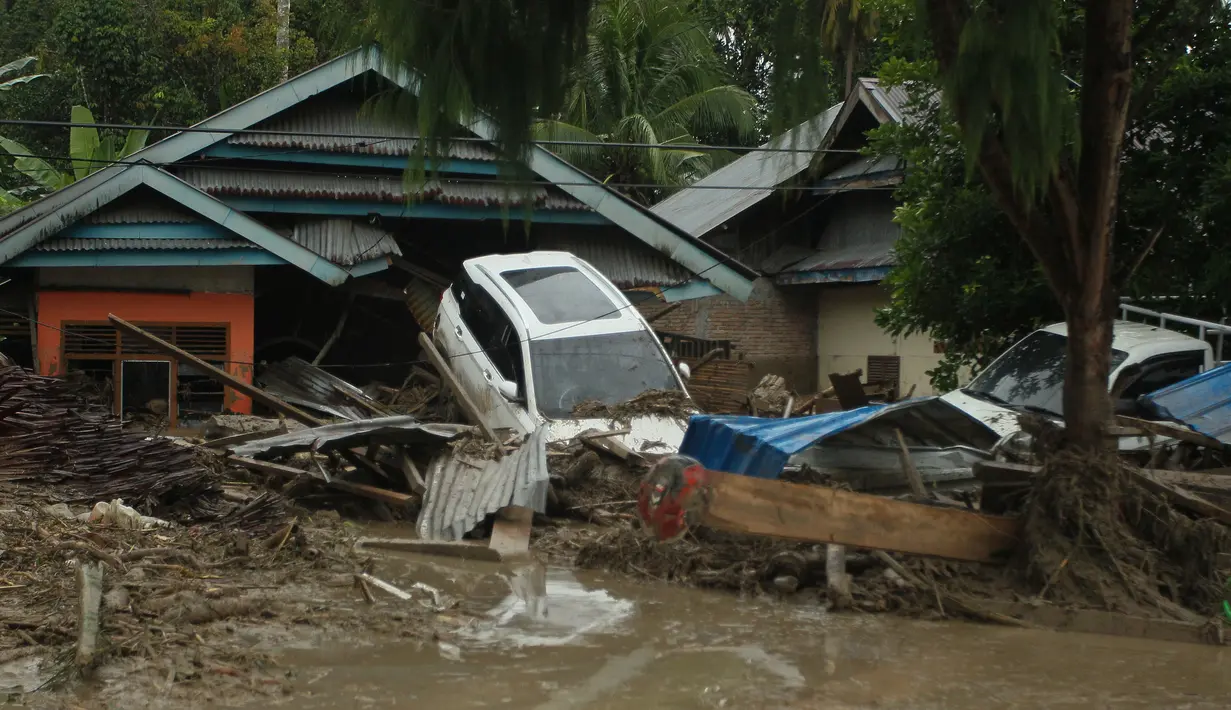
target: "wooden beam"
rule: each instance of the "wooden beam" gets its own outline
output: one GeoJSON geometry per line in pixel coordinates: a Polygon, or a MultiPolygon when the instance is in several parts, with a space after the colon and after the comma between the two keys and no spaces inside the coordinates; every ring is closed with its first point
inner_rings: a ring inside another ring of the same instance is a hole
{"type": "Polygon", "coordinates": [[[684,302],[680,301],[669,305],[655,313],[649,316],[645,317],[646,323],[653,323],[658,320],[673,312],[682,306],[684,302]]]}
{"type": "Polygon", "coordinates": [[[1116,425],[1126,428],[1139,430],[1145,433],[1171,438],[1201,446],[1221,450],[1227,448],[1223,442],[1195,431],[1182,425],[1169,422],[1145,420],[1119,415],[1115,417],[1116,425]]]}
{"type": "Polygon", "coordinates": [[[426,483],[419,470],[412,459],[406,451],[406,446],[400,446],[396,448],[400,459],[401,468],[409,489],[414,492],[422,495],[426,489],[426,483]]]}
{"type": "Polygon", "coordinates": [[[1174,486],[1178,486],[1196,491],[1226,495],[1231,495],[1231,477],[1224,475],[1208,473],[1204,471],[1173,471],[1153,469],[1149,469],[1145,472],[1151,477],[1164,483],[1174,486]]]}
{"type": "Polygon", "coordinates": [[[924,505],[818,486],[794,484],[733,474],[708,471],[707,500],[702,503],[699,522],[710,527],[729,531],[813,542],[820,542],[980,562],[1001,562],[1019,541],[1020,521],[1015,518],[986,515],[954,508],[924,505]]]}
{"type": "Polygon", "coordinates": [[[329,487],[355,495],[383,502],[403,509],[417,497],[364,484],[354,483],[333,478],[327,482],[317,473],[280,464],[231,455],[225,460],[235,465],[259,472],[291,479],[306,475],[320,481],[329,487]]]}
{"type": "Polygon", "coordinates": [[[480,412],[474,401],[461,385],[452,369],[431,340],[425,333],[420,333],[419,341],[430,361],[435,367],[446,384],[454,393],[462,407],[468,419],[478,426],[485,437],[497,445],[497,456],[503,456],[503,450],[502,443],[480,412]]]}
{"type": "Polygon", "coordinates": [[[376,403],[367,397],[357,394],[350,389],[338,383],[334,383],[332,389],[339,394],[356,405],[364,409],[374,416],[379,417],[390,416],[392,412],[376,403]]]}
{"type": "Polygon", "coordinates": [[[1062,631],[1082,632],[1163,641],[1222,645],[1226,643],[1222,630],[1217,624],[1187,622],[1175,620],[1145,618],[1101,610],[1065,608],[1046,603],[1029,603],[998,600],[977,600],[976,604],[980,608],[1027,622],[1036,626],[1062,631]]]}
{"type": "Polygon", "coordinates": [[[170,356],[180,362],[188,363],[209,375],[215,380],[244,394],[278,412],[310,426],[323,426],[326,422],[252,385],[124,320],[113,314],[109,314],[108,318],[117,329],[146,341],[157,350],[170,356]]]}
{"type": "Polygon", "coordinates": [[[895,428],[895,432],[898,443],[902,470],[913,495],[919,498],[932,498],[924,484],[921,476],[911,459],[910,452],[901,430],[895,428]]]}
{"type": "Polygon", "coordinates": [[[1133,475],[1146,489],[1159,495],[1166,499],[1173,505],[1199,515],[1217,520],[1231,526],[1231,512],[1193,493],[1183,490],[1152,476],[1150,472],[1139,470],[1134,470],[1133,475]]]}
{"type": "Polygon", "coordinates": [[[360,538],[356,543],[356,549],[380,549],[422,554],[444,556],[470,560],[497,562],[503,561],[500,553],[486,545],[463,541],[432,541],[416,539],[376,538],[360,538]]]}

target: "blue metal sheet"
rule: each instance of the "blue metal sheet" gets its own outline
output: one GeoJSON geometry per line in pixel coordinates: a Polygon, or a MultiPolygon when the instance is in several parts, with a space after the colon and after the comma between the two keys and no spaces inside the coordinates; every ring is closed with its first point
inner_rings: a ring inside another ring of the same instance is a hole
{"type": "Polygon", "coordinates": [[[1181,422],[1198,432],[1231,444],[1231,365],[1223,365],[1165,388],[1140,397],[1139,401],[1156,416],[1181,422]]]}
{"type": "Polygon", "coordinates": [[[699,415],[692,417],[679,452],[692,457],[710,469],[764,478],[777,478],[790,457],[823,441],[857,447],[897,449],[896,432],[901,430],[908,446],[942,448],[962,446],[985,451],[995,444],[997,435],[975,419],[937,397],[911,399],[888,405],[872,405],[852,410],[791,419],[773,419],[745,416],[719,415],[699,415]]]}
{"type": "Polygon", "coordinates": [[[273,253],[251,248],[200,250],[123,250],[101,251],[49,252],[30,251],[5,264],[11,267],[53,267],[152,266],[231,266],[286,265],[285,261],[273,253]]]}
{"type": "MultiPolygon", "coordinates": [[[[251,213],[280,213],[305,215],[366,216],[375,213],[385,217],[463,220],[484,220],[517,222],[524,218],[525,210],[519,206],[506,209],[483,207],[467,207],[432,203],[398,204],[374,202],[347,202],[332,200],[271,199],[252,197],[228,197],[223,201],[235,209],[251,213]]],[[[531,210],[531,221],[537,223],[550,223],[604,225],[611,224],[607,218],[595,212],[559,210],[531,210]]]]}
{"type": "MultiPolygon", "coordinates": [[[[345,153],[333,153],[321,150],[271,149],[241,145],[217,144],[204,152],[208,157],[275,162],[303,163],[313,165],[330,165],[405,170],[411,167],[410,157],[403,155],[379,155],[349,152],[345,153]]],[[[452,158],[437,161],[427,160],[424,169],[430,174],[434,172],[453,174],[499,176],[500,165],[493,161],[452,158]]]]}

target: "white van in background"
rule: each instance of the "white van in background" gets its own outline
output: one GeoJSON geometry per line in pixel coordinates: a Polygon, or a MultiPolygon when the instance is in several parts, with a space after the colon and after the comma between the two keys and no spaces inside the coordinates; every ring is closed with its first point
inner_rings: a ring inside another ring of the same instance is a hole
{"type": "MultiPolygon", "coordinates": [[[[608,405],[620,404],[648,390],[685,390],[683,379],[648,323],[613,284],[589,264],[568,252],[539,252],[511,255],[490,255],[465,261],[460,275],[443,295],[432,338],[492,428],[509,428],[526,434],[544,426],[549,427],[547,442],[571,438],[588,429],[609,430],[610,420],[577,418],[573,413],[577,405],[593,399],[608,405]]],[[[633,451],[667,452],[677,450],[688,422],[662,416],[639,416],[630,423],[631,432],[620,440],[633,451]]]]}

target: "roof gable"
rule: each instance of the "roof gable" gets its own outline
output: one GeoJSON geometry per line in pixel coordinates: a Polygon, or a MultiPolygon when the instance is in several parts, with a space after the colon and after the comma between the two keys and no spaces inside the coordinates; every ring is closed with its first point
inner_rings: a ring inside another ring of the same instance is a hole
{"type": "MultiPolygon", "coordinates": [[[[109,196],[125,185],[124,192],[147,179],[170,185],[154,175],[160,174],[195,192],[201,192],[157,168],[132,163],[167,165],[186,159],[256,126],[370,71],[417,95],[419,81],[412,72],[385,60],[376,47],[354,50],[223,111],[182,132],[170,136],[130,156],[129,164],[109,166],[0,220],[0,264],[10,260],[53,232],[52,225],[64,226],[88,214],[112,197],[101,200],[94,190],[109,196]]],[[[531,148],[528,162],[531,170],[564,192],[718,288],[744,301],[750,296],[756,272],[620,194],[538,145],[531,148]]],[[[480,138],[491,141],[498,135],[492,119],[480,114],[462,126],[480,138]]],[[[241,213],[204,196],[232,214],[224,218],[257,232],[273,233],[241,213]]],[[[328,273],[328,282],[340,277],[331,270],[347,273],[330,263],[331,269],[312,267],[328,273]]]]}

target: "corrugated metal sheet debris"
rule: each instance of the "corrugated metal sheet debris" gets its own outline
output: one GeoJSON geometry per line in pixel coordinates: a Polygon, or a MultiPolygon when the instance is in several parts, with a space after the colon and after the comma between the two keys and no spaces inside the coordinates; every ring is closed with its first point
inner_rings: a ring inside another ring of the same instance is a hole
{"type": "MultiPolygon", "coordinates": [[[[347,200],[403,204],[412,200],[428,201],[459,206],[498,207],[504,205],[521,206],[527,194],[524,190],[505,186],[498,183],[467,183],[431,181],[421,184],[408,184],[402,177],[334,175],[325,173],[254,171],[217,168],[180,168],[176,171],[183,180],[212,195],[223,196],[304,199],[347,200]]],[[[584,204],[570,197],[550,192],[539,185],[528,192],[536,208],[556,210],[590,210],[584,204]]]]}
{"type": "Polygon", "coordinates": [[[200,222],[200,218],[186,209],[156,201],[130,201],[123,204],[111,204],[104,207],[86,217],[83,222],[91,224],[147,224],[166,223],[179,224],[200,222]]]}
{"type": "Polygon", "coordinates": [[[347,420],[357,420],[369,418],[372,413],[368,410],[355,404],[352,400],[338,393],[337,389],[343,389],[363,399],[371,400],[363,391],[351,384],[297,357],[292,357],[283,361],[266,365],[257,378],[267,391],[290,402],[347,420]]]}
{"type": "MultiPolygon", "coordinates": [[[[256,125],[254,129],[264,131],[286,131],[290,133],[319,133],[380,136],[385,138],[360,138],[266,134],[236,134],[227,139],[229,144],[255,147],[312,150],[406,157],[416,150],[419,142],[417,133],[410,124],[371,115],[357,99],[327,95],[303,103],[284,113],[256,125]]],[[[475,141],[461,141],[449,144],[448,157],[473,160],[494,161],[497,157],[495,152],[485,144],[475,141]]]]}
{"type": "Polygon", "coordinates": [[[387,231],[365,223],[344,219],[327,219],[300,222],[295,224],[291,237],[296,242],[338,265],[346,266],[388,255],[400,256],[402,252],[393,236],[387,231]]]}
{"type": "Polygon", "coordinates": [[[1158,417],[1181,422],[1196,431],[1231,445],[1231,365],[1223,365],[1152,393],[1141,396],[1139,401],[1158,417]]]}
{"type": "Polygon", "coordinates": [[[597,236],[576,233],[568,234],[553,232],[540,238],[538,249],[566,251],[579,257],[591,264],[616,285],[622,288],[676,284],[690,279],[689,271],[626,233],[597,236]]]}
{"type": "Polygon", "coordinates": [[[904,162],[896,156],[860,156],[859,158],[823,176],[823,181],[855,181],[868,176],[899,172],[904,168],[904,162]]]}
{"type": "Polygon", "coordinates": [[[423,423],[412,416],[398,415],[331,424],[274,435],[268,438],[240,444],[230,450],[234,455],[248,457],[262,455],[277,456],[300,451],[314,450],[327,451],[365,443],[373,436],[379,436],[382,443],[411,445],[429,443],[442,443],[474,432],[474,428],[466,425],[455,424],[423,423]]]}
{"type": "Polygon", "coordinates": [[[811,256],[779,272],[785,273],[865,268],[881,266],[893,266],[896,262],[891,246],[872,244],[865,244],[816,252],[811,256]]]}
{"type": "Polygon", "coordinates": [[[850,192],[835,199],[840,200],[822,234],[815,254],[781,270],[781,273],[823,271],[837,269],[855,269],[894,265],[893,248],[902,228],[894,221],[895,203],[891,195],[884,193],[850,192]]]}
{"type": "Polygon", "coordinates": [[[426,540],[459,540],[487,516],[506,506],[530,507],[537,512],[544,512],[549,484],[544,433],[546,427],[540,427],[514,452],[499,460],[477,460],[450,452],[437,457],[428,465],[427,486],[417,526],[419,537],[426,540]]]}
{"type": "MultiPolygon", "coordinates": [[[[705,177],[690,188],[684,188],[651,208],[654,213],[694,236],[700,237],[773,194],[773,188],[805,171],[815,155],[810,152],[751,152],[705,177]],[[726,186],[732,189],[715,189],[726,186]]],[[[843,105],[839,103],[816,117],[767,142],[762,147],[801,149],[805,151],[818,148],[843,105]]]]}
{"type": "Polygon", "coordinates": [[[260,249],[258,245],[241,238],[230,239],[220,238],[196,239],[126,239],[55,237],[34,247],[33,251],[54,252],[128,250],[210,250],[239,248],[252,249],[260,249]]]}
{"type": "Polygon", "coordinates": [[[965,446],[988,451],[998,439],[992,431],[957,408],[938,398],[932,397],[908,400],[890,405],[873,405],[852,410],[791,419],[771,419],[747,416],[699,415],[691,419],[679,452],[697,459],[708,468],[764,478],[777,478],[791,456],[822,442],[879,449],[894,449],[898,447],[895,431],[900,429],[910,446],[939,447],[965,446]]]}
{"type": "Polygon", "coordinates": [[[413,277],[404,291],[407,298],[407,306],[415,320],[422,330],[430,334],[433,330],[442,295],[442,290],[417,277],[413,277]]]}

